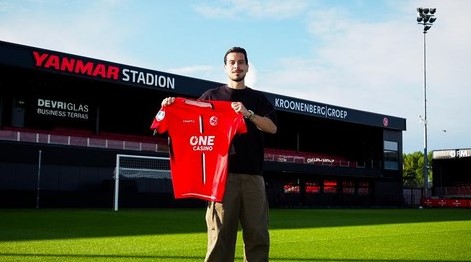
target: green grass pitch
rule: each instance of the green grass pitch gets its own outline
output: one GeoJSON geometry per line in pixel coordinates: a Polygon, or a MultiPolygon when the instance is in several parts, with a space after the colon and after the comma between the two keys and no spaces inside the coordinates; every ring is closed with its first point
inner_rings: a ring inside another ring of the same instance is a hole
{"type": "MultiPolygon", "coordinates": [[[[206,248],[206,232],[203,209],[125,209],[117,211],[98,209],[0,209],[0,261],[170,261],[174,262],[203,261],[206,248]]],[[[450,262],[459,261],[471,261],[471,209],[439,208],[435,209],[270,209],[270,232],[271,238],[270,261],[296,262],[311,261],[331,262],[336,261],[354,262],[363,261],[375,262],[384,261],[406,262],[419,261],[429,262],[438,261],[450,262]]],[[[236,255],[236,261],[242,261],[243,242],[239,233],[236,255]]]]}

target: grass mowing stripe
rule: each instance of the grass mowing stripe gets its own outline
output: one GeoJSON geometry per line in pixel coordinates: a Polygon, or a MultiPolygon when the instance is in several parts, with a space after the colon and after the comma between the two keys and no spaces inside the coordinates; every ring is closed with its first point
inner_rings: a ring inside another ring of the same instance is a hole
{"type": "Polygon", "coordinates": [[[436,261],[437,258],[444,257],[443,262],[455,257],[456,260],[468,261],[470,253],[464,251],[469,248],[471,241],[470,227],[471,222],[447,222],[427,223],[423,225],[414,223],[406,224],[390,224],[378,226],[366,226],[332,227],[290,230],[276,230],[272,232],[272,257],[277,257],[281,261],[287,261],[296,257],[299,250],[305,250],[305,257],[315,261],[320,261],[328,259],[336,259],[342,261],[348,261],[354,259],[361,260],[392,260],[399,259],[417,261],[436,261]],[[292,253],[289,249],[283,249],[284,246],[297,246],[292,253]],[[438,239],[446,239],[455,240],[436,243],[438,239]],[[447,257],[442,253],[447,250],[447,257]]]}
{"type": "MultiPolygon", "coordinates": [[[[115,212],[108,210],[64,210],[60,209],[48,210],[18,210],[0,209],[0,261],[174,261],[178,262],[195,261],[202,261],[205,253],[206,238],[204,216],[204,209],[178,209],[122,210],[115,212]]],[[[465,209],[298,209],[272,209],[270,213],[270,226],[271,242],[270,261],[374,261],[448,261],[471,261],[471,209],[465,209]]],[[[236,255],[240,262],[242,255],[242,242],[240,232],[236,255]]]]}

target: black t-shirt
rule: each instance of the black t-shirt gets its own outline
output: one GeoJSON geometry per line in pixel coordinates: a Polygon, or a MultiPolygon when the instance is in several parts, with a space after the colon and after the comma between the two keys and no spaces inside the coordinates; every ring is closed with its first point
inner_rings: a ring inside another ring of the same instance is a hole
{"type": "MultiPolygon", "coordinates": [[[[264,136],[263,131],[259,130],[250,120],[246,120],[248,133],[237,135],[233,138],[229,160],[229,172],[234,173],[240,173],[262,175],[264,156],[264,136]]],[[[214,100],[225,101],[242,102],[247,109],[252,111],[259,116],[264,116],[269,118],[277,125],[277,120],[274,108],[262,92],[247,87],[243,89],[234,89],[230,88],[226,85],[208,90],[201,95],[200,99],[207,100],[214,100]]]]}

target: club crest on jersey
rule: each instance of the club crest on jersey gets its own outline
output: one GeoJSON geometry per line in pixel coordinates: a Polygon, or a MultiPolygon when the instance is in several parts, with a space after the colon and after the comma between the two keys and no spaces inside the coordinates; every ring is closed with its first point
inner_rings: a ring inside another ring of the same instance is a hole
{"type": "Polygon", "coordinates": [[[159,111],[156,116],[157,117],[155,117],[157,121],[160,121],[164,119],[165,117],[165,112],[163,111],[159,111]]]}
{"type": "Polygon", "coordinates": [[[211,126],[216,126],[218,123],[218,117],[216,116],[212,116],[211,118],[210,116],[209,122],[211,126]]]}

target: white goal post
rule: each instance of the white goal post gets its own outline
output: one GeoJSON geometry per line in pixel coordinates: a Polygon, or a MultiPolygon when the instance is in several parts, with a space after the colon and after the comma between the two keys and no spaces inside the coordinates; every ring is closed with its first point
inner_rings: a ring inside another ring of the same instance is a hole
{"type": "Polygon", "coordinates": [[[114,211],[118,211],[119,199],[119,183],[120,179],[125,178],[137,179],[141,178],[156,179],[171,179],[170,172],[170,166],[169,157],[145,156],[140,155],[136,155],[116,154],[116,165],[114,171],[115,188],[114,193],[114,211]]]}

